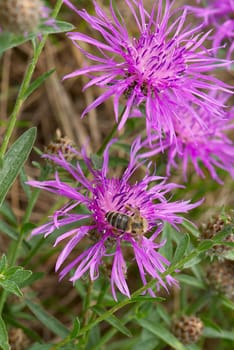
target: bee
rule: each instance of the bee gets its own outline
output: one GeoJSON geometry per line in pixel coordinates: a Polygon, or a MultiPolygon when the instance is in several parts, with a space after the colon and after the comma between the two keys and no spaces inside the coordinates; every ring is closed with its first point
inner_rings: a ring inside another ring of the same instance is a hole
{"type": "Polygon", "coordinates": [[[140,215],[140,213],[139,209],[137,209],[133,208],[128,205],[126,207],[129,211],[133,212],[133,215],[130,215],[122,213],[115,211],[111,211],[107,212],[105,216],[108,223],[114,228],[120,231],[122,231],[130,233],[135,236],[141,236],[146,232],[148,228],[148,224],[146,219],[140,215]]]}

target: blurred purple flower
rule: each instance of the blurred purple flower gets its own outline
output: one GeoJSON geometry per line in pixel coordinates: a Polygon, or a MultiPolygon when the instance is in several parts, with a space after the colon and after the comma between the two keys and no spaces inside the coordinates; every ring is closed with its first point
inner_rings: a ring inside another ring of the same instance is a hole
{"type": "MultiPolygon", "coordinates": [[[[229,59],[234,49],[234,0],[210,0],[206,1],[207,5],[197,7],[191,6],[185,6],[190,10],[198,17],[204,19],[204,26],[213,26],[215,29],[214,35],[212,36],[213,40],[213,49],[216,54],[218,50],[226,39],[230,44],[227,54],[227,58],[229,59]]],[[[199,4],[203,2],[198,1],[199,4]]]]}
{"type": "MultiPolygon", "coordinates": [[[[131,184],[129,179],[140,165],[137,161],[137,154],[141,146],[140,140],[136,139],[131,148],[129,164],[121,178],[108,178],[109,156],[109,148],[113,141],[107,146],[104,153],[102,169],[96,169],[83,148],[80,154],[76,149],[71,149],[77,157],[81,157],[93,178],[87,178],[79,163],[75,165],[70,164],[61,153],[57,156],[53,155],[43,155],[66,171],[78,185],[74,186],[61,180],[57,172],[54,180],[42,181],[29,181],[28,185],[47,190],[61,196],[67,197],[70,201],[67,205],[54,213],[50,222],[33,230],[32,235],[43,234],[48,237],[55,229],[62,228],[66,230],[66,225],[76,223],[76,228],[71,229],[67,228],[67,232],[57,237],[55,245],[69,237],[69,242],[65,245],[56,263],[56,271],[60,268],[71,252],[86,235],[95,241],[60,272],[61,279],[75,267],[74,275],[70,280],[74,282],[89,271],[91,281],[99,277],[99,269],[106,259],[112,259],[111,276],[111,282],[112,292],[115,300],[117,300],[115,286],[122,294],[131,297],[126,280],[127,266],[124,256],[124,248],[127,246],[132,248],[143,284],[147,284],[147,274],[155,279],[157,288],[161,286],[167,289],[167,284],[171,285],[178,283],[168,274],[163,282],[161,275],[171,263],[157,251],[166,242],[156,243],[155,240],[162,230],[164,222],[168,222],[175,227],[184,220],[176,213],[184,213],[195,207],[201,203],[190,204],[186,201],[168,202],[165,195],[173,189],[180,186],[173,184],[166,184],[165,179],[158,176],[149,174],[149,167],[146,175],[141,181],[131,184]],[[134,233],[132,228],[124,228],[124,218],[135,222],[138,214],[138,222],[144,222],[142,230],[134,233]],[[118,214],[118,220],[109,220],[112,212],[118,214]],[[86,210],[79,213],[80,205],[84,206],[86,210]],[[120,219],[121,228],[116,224],[120,219]]],[[[155,295],[150,288],[149,293],[155,295]]]]}
{"type": "Polygon", "coordinates": [[[208,110],[211,115],[222,118],[223,113],[220,102],[208,95],[206,91],[221,90],[232,92],[229,86],[207,73],[221,66],[228,66],[229,61],[218,59],[212,56],[213,50],[204,48],[203,43],[210,33],[200,33],[201,26],[192,28],[184,25],[186,20],[187,10],[171,11],[171,6],[168,1],[156,0],[150,14],[144,8],[142,0],[125,0],[126,5],[130,10],[138,32],[138,37],[133,37],[129,34],[124,20],[119,13],[115,12],[111,1],[109,17],[95,1],[93,1],[97,16],[90,15],[84,10],[78,10],[67,0],[63,1],[71,8],[95,30],[99,32],[103,38],[104,42],[79,32],[72,32],[67,35],[82,52],[93,64],[77,70],[65,76],[65,79],[86,74],[90,79],[83,89],[96,85],[106,89],[99,97],[84,110],[82,116],[99,105],[111,96],[114,96],[114,107],[116,122],[119,122],[119,129],[124,125],[130,114],[133,106],[145,105],[147,133],[149,137],[152,128],[160,134],[166,130],[169,130],[171,141],[176,137],[174,127],[174,118],[183,124],[183,116],[177,111],[181,108],[188,110],[199,123],[205,127],[204,119],[190,109],[191,102],[195,105],[208,110]],[[83,42],[94,46],[99,51],[99,55],[92,54],[80,46],[79,42],[83,42]],[[126,108],[120,122],[119,119],[119,101],[123,95],[126,99],[126,108]]]}
{"type": "MultiPolygon", "coordinates": [[[[148,145],[151,149],[147,152],[142,153],[140,157],[144,158],[152,156],[166,150],[168,151],[167,168],[167,174],[169,177],[172,167],[177,168],[178,166],[175,160],[181,160],[183,167],[183,175],[186,182],[187,178],[187,169],[189,161],[191,160],[197,174],[203,178],[206,177],[199,164],[202,163],[208,170],[213,179],[221,184],[223,183],[216,171],[216,167],[227,171],[234,178],[234,144],[225,133],[229,130],[234,128],[234,108],[232,108],[226,112],[226,118],[222,120],[210,118],[209,112],[200,107],[193,110],[202,117],[207,127],[206,129],[202,128],[196,120],[183,110],[179,110],[184,119],[183,124],[179,122],[175,122],[175,131],[177,136],[176,143],[170,143],[170,135],[166,133],[165,137],[162,141],[158,136],[159,135],[152,136],[153,141],[150,146],[147,139],[144,143],[144,146],[148,145]]],[[[216,94],[213,96],[225,103],[227,97],[224,93],[220,96],[216,94]]]]}

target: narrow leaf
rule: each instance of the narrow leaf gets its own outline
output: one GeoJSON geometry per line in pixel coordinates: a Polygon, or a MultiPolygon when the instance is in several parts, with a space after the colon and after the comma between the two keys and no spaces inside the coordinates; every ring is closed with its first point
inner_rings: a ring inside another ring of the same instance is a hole
{"type": "Polygon", "coordinates": [[[34,81],[32,82],[26,91],[24,95],[24,99],[27,99],[32,93],[35,90],[49,77],[53,72],[54,74],[55,69],[54,68],[46,72],[40,76],[34,81]]]}
{"type": "Polygon", "coordinates": [[[190,242],[190,238],[188,234],[184,234],[181,239],[176,249],[173,260],[173,264],[174,264],[181,260],[185,255],[190,242]]]}
{"type": "MultiPolygon", "coordinates": [[[[131,332],[129,331],[117,317],[113,315],[112,315],[106,319],[106,322],[110,323],[113,327],[117,329],[122,333],[127,336],[130,337],[132,336],[131,332]]],[[[95,306],[93,309],[99,316],[103,313],[103,310],[100,308],[95,306]]]]}
{"type": "Polygon", "coordinates": [[[18,238],[18,232],[13,228],[5,222],[0,220],[0,229],[1,233],[3,233],[7,235],[9,237],[14,240],[17,240],[18,238]]]}
{"type": "Polygon", "coordinates": [[[191,286],[194,287],[202,289],[206,289],[206,287],[202,281],[189,275],[183,274],[178,274],[176,277],[179,281],[183,283],[191,286]]]}
{"type": "Polygon", "coordinates": [[[25,300],[26,304],[33,313],[38,319],[43,324],[55,334],[63,338],[64,338],[70,333],[67,329],[61,322],[51,315],[46,311],[38,304],[33,303],[33,302],[28,299],[25,300]]]}
{"type": "Polygon", "coordinates": [[[17,221],[16,217],[13,212],[11,207],[5,202],[4,202],[0,208],[0,214],[5,218],[6,218],[9,223],[15,226],[17,226],[17,221]]]}
{"type": "Polygon", "coordinates": [[[49,34],[65,32],[70,31],[74,29],[74,26],[71,24],[67,22],[58,20],[55,20],[53,24],[53,25],[48,26],[43,24],[39,26],[39,29],[40,33],[45,34],[49,34]]]}
{"type": "Polygon", "coordinates": [[[8,341],[8,336],[6,327],[4,322],[0,314],[0,348],[3,350],[10,350],[10,347],[8,341]]]}
{"type": "Polygon", "coordinates": [[[173,349],[180,350],[186,350],[186,349],[182,343],[178,341],[176,337],[171,333],[170,333],[168,329],[164,327],[157,323],[158,324],[155,324],[147,320],[145,320],[141,319],[136,321],[145,329],[146,329],[152,333],[160,339],[164,341],[166,344],[170,345],[173,349]]]}
{"type": "Polygon", "coordinates": [[[0,207],[9,189],[15,180],[20,170],[27,159],[29,155],[36,137],[36,128],[31,128],[21,135],[15,142],[4,157],[2,166],[0,169],[0,207]]]}
{"type": "Polygon", "coordinates": [[[76,317],[73,324],[73,327],[70,334],[70,338],[73,339],[77,337],[79,333],[80,329],[80,322],[78,317],[76,317]]]}

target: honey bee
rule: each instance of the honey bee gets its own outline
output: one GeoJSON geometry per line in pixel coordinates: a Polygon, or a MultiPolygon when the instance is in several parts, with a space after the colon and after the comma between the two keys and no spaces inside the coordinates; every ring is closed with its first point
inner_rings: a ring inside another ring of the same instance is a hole
{"type": "Polygon", "coordinates": [[[137,209],[133,208],[128,205],[126,207],[129,211],[133,212],[133,215],[130,215],[122,213],[115,211],[111,211],[107,212],[105,216],[108,223],[116,229],[122,231],[130,233],[135,236],[141,236],[146,232],[148,228],[148,224],[146,219],[140,215],[139,209],[137,209]]]}

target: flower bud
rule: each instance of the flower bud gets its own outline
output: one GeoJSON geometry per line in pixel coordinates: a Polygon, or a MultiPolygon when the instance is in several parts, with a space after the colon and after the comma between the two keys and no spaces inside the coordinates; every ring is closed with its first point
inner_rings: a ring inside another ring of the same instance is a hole
{"type": "Polygon", "coordinates": [[[172,324],[172,329],[171,327],[172,332],[176,337],[176,338],[184,344],[190,344],[194,343],[198,341],[202,334],[203,329],[203,325],[202,321],[198,318],[194,316],[189,316],[183,315],[180,317],[175,319],[172,324]]]}

